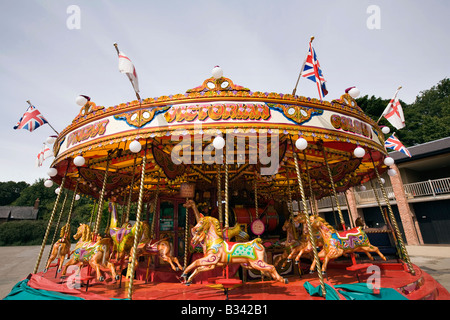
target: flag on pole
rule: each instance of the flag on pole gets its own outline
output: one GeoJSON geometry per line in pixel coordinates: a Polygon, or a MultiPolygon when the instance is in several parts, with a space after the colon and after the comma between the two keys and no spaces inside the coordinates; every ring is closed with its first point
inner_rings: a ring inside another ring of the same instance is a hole
{"type": "Polygon", "coordinates": [[[25,129],[30,131],[31,132],[41,126],[49,122],[43,117],[43,116],[34,106],[30,104],[30,105],[22,117],[14,127],[14,129],[25,129]]]}
{"type": "Polygon", "coordinates": [[[397,97],[398,92],[401,87],[399,87],[395,93],[394,97],[392,98],[382,114],[391,124],[393,126],[398,130],[399,130],[405,127],[405,120],[403,112],[402,107],[397,97]]]}
{"type": "Polygon", "coordinates": [[[36,167],[41,167],[45,159],[50,158],[48,157],[54,156],[53,152],[44,142],[44,144],[40,152],[38,153],[36,161],[36,167]]]}
{"type": "Polygon", "coordinates": [[[139,92],[139,88],[138,77],[134,66],[130,59],[122,52],[118,52],[119,58],[119,70],[121,73],[125,73],[128,77],[137,95],[139,92]]]}
{"type": "Polygon", "coordinates": [[[393,133],[385,142],[385,148],[388,149],[392,149],[403,153],[409,157],[412,157],[410,153],[407,149],[401,142],[396,136],[395,138],[395,133],[393,133]]]}
{"type": "Polygon", "coordinates": [[[309,43],[309,50],[303,67],[301,71],[301,76],[307,78],[312,81],[316,82],[319,94],[320,100],[323,100],[323,98],[328,92],[325,85],[326,80],[324,78],[317,56],[313,47],[312,46],[312,39],[309,43]]]}

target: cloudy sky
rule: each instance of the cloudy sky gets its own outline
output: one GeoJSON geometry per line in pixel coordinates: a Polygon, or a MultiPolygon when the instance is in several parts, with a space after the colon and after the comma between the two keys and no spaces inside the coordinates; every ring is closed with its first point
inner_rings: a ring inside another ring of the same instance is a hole
{"type": "MultiPolygon", "coordinates": [[[[0,153],[0,181],[25,181],[32,184],[38,178],[46,178],[51,159],[46,160],[41,168],[35,168],[35,159],[46,138],[55,133],[47,124],[32,132],[12,129],[28,107],[26,101],[30,100],[59,133],[69,125],[80,109],[74,99],[80,94],[89,95],[96,104],[107,107],[136,99],[134,92],[126,76],[118,72],[118,58],[112,43],[117,42],[121,50],[131,58],[138,73],[142,98],[181,93],[200,84],[211,75],[211,69],[216,65],[222,66],[225,76],[253,91],[292,93],[311,36],[316,36],[313,43],[323,70],[329,92],[325,99],[330,101],[338,97],[350,86],[357,86],[363,95],[391,98],[397,87],[403,85],[398,97],[411,104],[418,94],[436,84],[450,74],[450,52],[449,29],[450,0],[434,1],[410,0],[405,1],[359,0],[311,1],[289,0],[181,0],[77,1],[51,0],[43,1],[21,0],[0,0],[0,88],[1,102],[0,133],[3,149],[0,153]],[[80,12],[73,11],[71,5],[76,5],[80,12]]],[[[296,94],[318,98],[315,83],[302,78],[296,94]]]]}

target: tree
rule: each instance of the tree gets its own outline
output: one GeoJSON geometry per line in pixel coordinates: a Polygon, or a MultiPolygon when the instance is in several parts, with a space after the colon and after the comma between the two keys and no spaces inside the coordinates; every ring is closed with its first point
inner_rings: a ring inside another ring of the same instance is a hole
{"type": "Polygon", "coordinates": [[[25,188],[29,187],[29,184],[23,181],[17,182],[11,181],[7,181],[9,182],[0,182],[0,206],[3,206],[8,205],[15,201],[19,197],[21,193],[25,188]]]}
{"type": "Polygon", "coordinates": [[[396,133],[398,137],[406,146],[411,146],[439,139],[450,136],[450,78],[445,78],[436,85],[429,89],[421,92],[416,98],[415,102],[407,108],[404,108],[406,127],[396,133]]]}
{"type": "MultiPolygon", "coordinates": [[[[406,104],[404,101],[400,100],[404,113],[405,119],[405,127],[400,130],[395,129],[383,116],[379,122],[379,126],[387,126],[391,128],[391,133],[395,132],[400,141],[407,147],[439,139],[450,136],[450,78],[444,78],[435,86],[427,90],[421,91],[416,98],[415,102],[410,105],[406,104]]],[[[375,121],[377,121],[388,104],[391,99],[383,99],[379,97],[371,96],[370,99],[367,95],[355,100],[363,111],[375,121]]]]}

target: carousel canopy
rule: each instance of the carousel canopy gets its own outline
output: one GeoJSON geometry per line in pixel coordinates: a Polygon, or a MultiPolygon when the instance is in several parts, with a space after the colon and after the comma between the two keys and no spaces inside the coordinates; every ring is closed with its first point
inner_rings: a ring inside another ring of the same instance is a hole
{"type": "Polygon", "coordinates": [[[217,185],[217,172],[219,167],[228,164],[230,185],[236,189],[243,188],[254,179],[258,180],[260,192],[275,196],[286,195],[288,185],[294,186],[296,177],[292,152],[298,152],[302,175],[307,191],[312,190],[317,199],[331,193],[330,171],[337,191],[342,191],[374,178],[374,165],[381,172],[386,170],[383,160],[387,155],[384,145],[384,137],[378,125],[361,110],[354,99],[347,93],[330,102],[293,95],[253,91],[233,83],[231,79],[216,76],[207,79],[199,86],[180,94],[123,103],[106,108],[87,100],[74,120],[59,135],[54,145],[55,159],[51,166],[58,171],[51,179],[60,184],[66,174],[65,188],[74,189],[77,180],[79,192],[98,198],[104,182],[105,171],[108,167],[105,197],[122,203],[132,187],[136,198],[139,184],[142,155],[147,154],[144,187],[144,198],[151,199],[158,185],[162,193],[178,195],[181,182],[194,182],[198,190],[207,190],[217,185]]]}

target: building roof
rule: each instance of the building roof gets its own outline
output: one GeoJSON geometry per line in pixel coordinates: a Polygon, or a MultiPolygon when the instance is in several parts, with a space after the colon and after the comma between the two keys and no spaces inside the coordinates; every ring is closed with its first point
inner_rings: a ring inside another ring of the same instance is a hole
{"type": "Polygon", "coordinates": [[[37,219],[37,215],[39,210],[34,208],[35,207],[13,206],[0,206],[0,219],[4,219],[25,220],[35,220],[37,219]]]}
{"type": "Polygon", "coordinates": [[[411,158],[403,153],[396,151],[390,152],[389,155],[391,157],[395,160],[396,163],[400,163],[419,159],[435,155],[444,154],[450,152],[450,137],[444,138],[417,145],[413,146],[407,148],[411,154],[411,158]]]}

